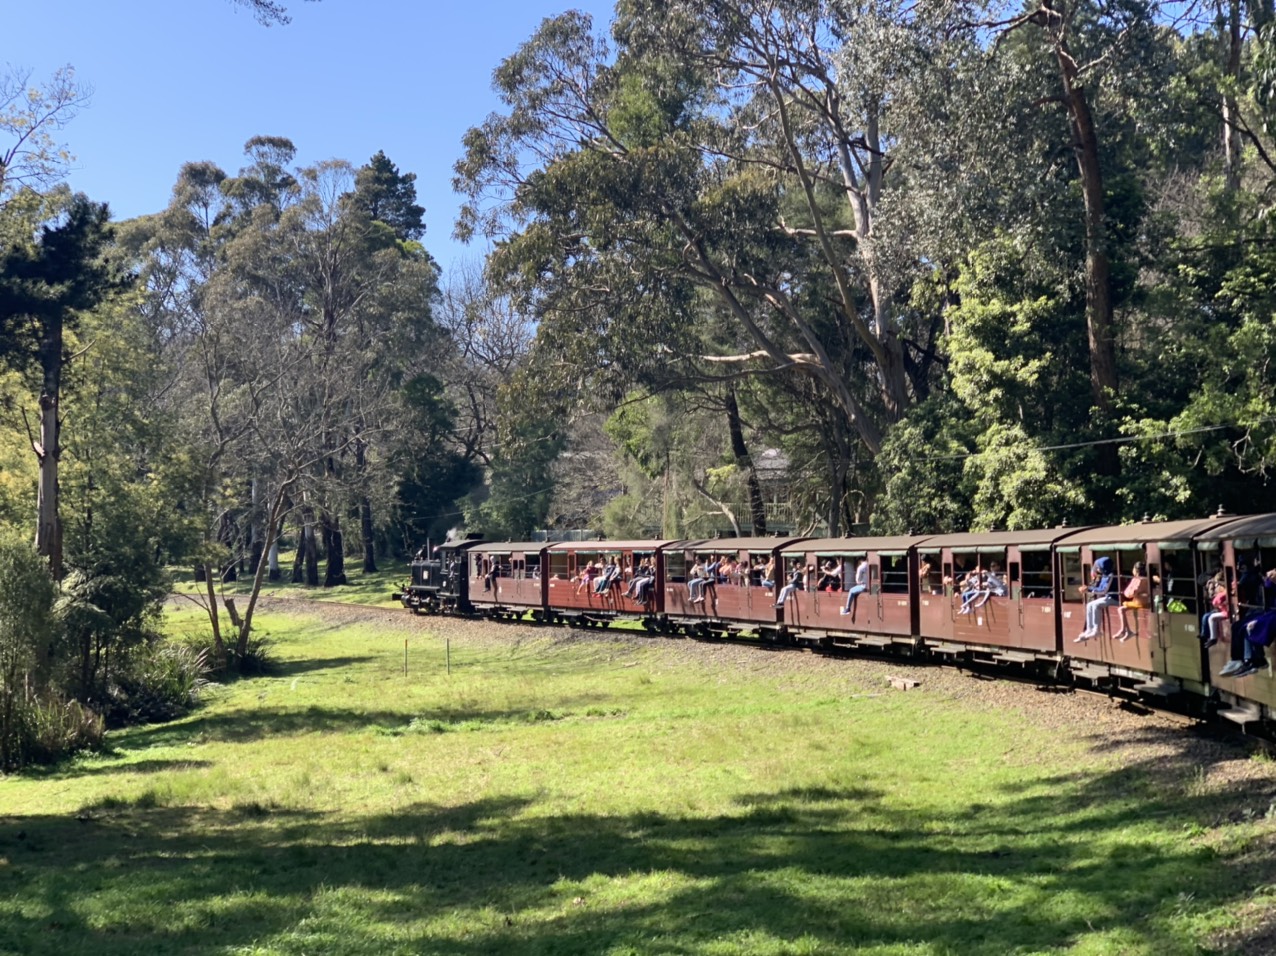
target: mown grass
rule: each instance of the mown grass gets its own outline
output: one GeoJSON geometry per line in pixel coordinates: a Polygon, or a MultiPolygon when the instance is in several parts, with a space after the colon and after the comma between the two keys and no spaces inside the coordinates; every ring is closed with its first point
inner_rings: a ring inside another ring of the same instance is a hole
{"type": "Polygon", "coordinates": [[[297,614],[263,618],[283,662],[278,676],[236,682],[184,721],[118,732],[112,754],[0,783],[0,952],[30,954],[630,954],[1150,954],[1199,953],[1216,934],[1276,904],[1269,848],[1274,824],[1238,797],[1221,803],[1203,775],[1179,774],[1116,757],[1076,735],[1051,733],[1015,715],[919,692],[882,694],[864,684],[854,665],[806,670],[715,668],[692,664],[669,643],[452,641],[449,676],[441,640],[412,635],[403,675],[403,634],[327,626],[297,614]],[[1226,811],[1240,809],[1239,823],[1219,824],[1226,811]]]}
{"type": "MultiPolygon", "coordinates": [[[[263,581],[262,594],[282,598],[302,597],[313,600],[327,600],[366,606],[395,607],[400,605],[391,595],[410,578],[409,564],[386,558],[378,563],[379,571],[370,573],[364,572],[357,561],[347,563],[347,584],[332,588],[312,587],[290,582],[293,554],[289,552],[280,554],[280,564],[283,571],[283,579],[273,582],[263,581]]],[[[175,593],[203,597],[206,585],[195,582],[193,570],[186,568],[170,568],[175,593]]],[[[232,581],[219,584],[216,591],[234,596],[246,595],[251,591],[252,575],[247,573],[232,581]]],[[[321,564],[320,577],[322,582],[323,569],[321,564]]]]}

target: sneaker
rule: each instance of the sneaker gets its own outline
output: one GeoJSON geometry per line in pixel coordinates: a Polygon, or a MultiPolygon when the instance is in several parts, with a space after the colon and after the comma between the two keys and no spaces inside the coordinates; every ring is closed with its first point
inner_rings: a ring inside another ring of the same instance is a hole
{"type": "Polygon", "coordinates": [[[1205,649],[1209,649],[1219,642],[1215,638],[1208,638],[1203,641],[1203,646],[1205,649]]]}
{"type": "Polygon", "coordinates": [[[1117,635],[1117,639],[1121,642],[1125,642],[1136,636],[1133,632],[1128,631],[1117,635]]]}
{"type": "Polygon", "coordinates": [[[850,610],[843,608],[839,610],[839,614],[845,616],[850,614],[851,612],[850,610]]]}
{"type": "Polygon", "coordinates": [[[1094,632],[1084,631],[1074,640],[1074,643],[1082,643],[1086,642],[1094,636],[1094,632]]]}
{"type": "Polygon", "coordinates": [[[1248,662],[1242,662],[1242,667],[1230,675],[1237,678],[1245,677],[1262,670],[1265,666],[1265,662],[1261,663],[1253,661],[1248,662]]]}
{"type": "Polygon", "coordinates": [[[1232,660],[1220,670],[1220,676],[1232,676],[1241,670],[1246,666],[1246,662],[1238,660],[1232,660]]]}

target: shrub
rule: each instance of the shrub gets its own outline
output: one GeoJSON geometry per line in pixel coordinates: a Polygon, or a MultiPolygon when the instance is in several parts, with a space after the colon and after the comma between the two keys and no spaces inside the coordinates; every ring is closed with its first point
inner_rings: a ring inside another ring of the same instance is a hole
{"type": "Polygon", "coordinates": [[[208,685],[207,650],[154,637],[130,650],[123,665],[116,668],[108,692],[107,716],[112,725],[170,720],[186,712],[194,706],[202,690],[208,685]]]}
{"type": "Polygon", "coordinates": [[[46,682],[53,629],[51,612],[54,600],[54,586],[43,561],[29,544],[10,534],[0,535],[0,769],[12,769],[26,763],[33,707],[37,707],[46,682]]]}
{"type": "Polygon", "coordinates": [[[229,649],[237,673],[242,676],[266,676],[278,673],[281,667],[275,656],[272,642],[265,636],[250,636],[242,655],[236,655],[233,647],[229,649]]]}
{"type": "Polygon", "coordinates": [[[243,676],[266,676],[278,674],[281,668],[274,654],[273,645],[268,637],[253,635],[248,640],[245,651],[242,655],[237,654],[234,639],[225,642],[225,660],[217,666],[214,644],[211,632],[189,635],[182,639],[182,646],[194,653],[198,653],[205,664],[205,676],[213,676],[220,680],[243,676]]]}
{"type": "Polygon", "coordinates": [[[36,698],[26,701],[20,709],[18,741],[21,756],[19,765],[51,763],[79,751],[100,749],[104,739],[105,723],[102,717],[89,708],[75,701],[66,701],[55,697],[36,698]]]}

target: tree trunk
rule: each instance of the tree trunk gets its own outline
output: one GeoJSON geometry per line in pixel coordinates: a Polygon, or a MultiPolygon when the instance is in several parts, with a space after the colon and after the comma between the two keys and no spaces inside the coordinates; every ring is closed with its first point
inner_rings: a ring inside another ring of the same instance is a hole
{"type": "Polygon", "coordinates": [[[291,577],[291,582],[295,584],[302,583],[304,579],[305,540],[304,527],[299,529],[297,546],[295,551],[291,577]]]}
{"type": "Polygon", "coordinates": [[[322,516],[321,520],[327,563],[324,584],[325,588],[345,585],[347,581],[344,569],[344,541],[339,521],[336,517],[325,511],[322,516]]]}
{"type": "MultiPolygon", "coordinates": [[[[254,571],[253,581],[245,611],[238,625],[237,655],[241,660],[246,653],[252,626],[252,619],[265,575],[267,563],[264,553],[254,571]]],[[[277,537],[279,522],[287,495],[289,481],[281,487],[271,503],[265,531],[265,545],[273,546],[277,537]]]]}
{"type": "Polygon", "coordinates": [[[226,653],[220,627],[220,612],[215,594],[213,578],[212,574],[206,574],[204,578],[207,605],[214,642],[215,661],[211,663],[218,668],[223,667],[226,659],[226,653]]]}
{"type": "Polygon", "coordinates": [[[317,544],[315,530],[315,521],[313,509],[308,505],[302,508],[303,527],[302,544],[304,551],[305,585],[316,588],[319,584],[317,544]]]}
{"type": "Polygon", "coordinates": [[[1079,171],[1084,202],[1086,258],[1086,312],[1093,406],[1106,414],[1110,409],[1118,384],[1113,327],[1113,306],[1111,297],[1110,266],[1103,188],[1097,133],[1078,65],[1066,40],[1066,19],[1049,3],[1044,3],[1039,15],[1050,33],[1065,94],[1064,99],[1074,137],[1074,150],[1079,171]]]}
{"type": "MultiPolygon", "coordinates": [[[[1240,186],[1241,135],[1238,128],[1239,106],[1235,95],[1230,92],[1224,95],[1222,104],[1223,120],[1223,141],[1225,184],[1228,191],[1235,192],[1240,186]]],[[[1240,0],[1229,0],[1225,18],[1220,3],[1220,14],[1226,33],[1224,40],[1226,52],[1225,61],[1225,75],[1235,83],[1239,82],[1240,65],[1242,45],[1240,0]]]]}
{"type": "Polygon", "coordinates": [[[268,563],[268,580],[275,582],[281,580],[281,570],[279,562],[278,537],[276,534],[275,540],[272,541],[267,551],[268,563]]]}
{"type": "Polygon", "coordinates": [[[363,562],[363,572],[368,573],[374,573],[378,570],[375,559],[375,531],[370,500],[366,496],[362,498],[360,511],[361,525],[361,533],[364,553],[363,562]]]}
{"type": "Polygon", "coordinates": [[[60,388],[63,359],[63,325],[61,317],[50,317],[42,326],[39,347],[39,358],[42,370],[42,393],[39,398],[40,418],[40,437],[34,448],[39,466],[37,498],[37,519],[36,548],[38,553],[47,560],[51,575],[61,580],[63,560],[62,528],[60,523],[58,472],[61,449],[59,412],[60,388]]]}
{"type": "Polygon", "coordinates": [[[249,528],[248,569],[256,569],[260,563],[264,550],[264,539],[259,498],[259,482],[254,478],[250,484],[251,511],[250,515],[249,528]]]}
{"type": "Polygon", "coordinates": [[[220,571],[220,578],[223,583],[228,583],[236,581],[238,577],[239,562],[235,555],[237,551],[237,533],[232,520],[228,513],[223,513],[219,524],[218,541],[230,552],[231,557],[220,571]]]}
{"type": "MultiPolygon", "coordinates": [[[[360,502],[360,528],[363,550],[363,572],[372,573],[377,571],[375,556],[375,532],[370,497],[363,495],[360,502]]],[[[366,471],[366,444],[361,438],[357,438],[354,443],[356,469],[365,487],[367,482],[366,471]]]]}
{"type": "Polygon", "coordinates": [[[765,536],[767,532],[765,507],[758,477],[745,441],[735,390],[729,386],[726,395],[726,410],[732,451],[737,465],[745,474],[749,503],[752,532],[753,536],[765,536]]]}

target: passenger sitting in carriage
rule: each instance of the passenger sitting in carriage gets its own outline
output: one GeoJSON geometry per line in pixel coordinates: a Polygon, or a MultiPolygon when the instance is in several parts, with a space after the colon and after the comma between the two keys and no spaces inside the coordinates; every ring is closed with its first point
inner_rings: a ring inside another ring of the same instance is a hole
{"type": "Polygon", "coordinates": [[[579,572],[574,593],[579,594],[582,588],[588,588],[601,569],[591,560],[579,572]]]}
{"type": "Polygon", "coordinates": [[[1001,575],[1001,565],[993,561],[987,571],[977,568],[967,578],[968,584],[962,595],[963,603],[959,613],[967,614],[987,603],[988,599],[993,596],[1004,597],[1008,593],[1005,582],[1001,575]]]}
{"type": "Polygon", "coordinates": [[[641,604],[647,604],[651,599],[652,592],[651,588],[655,581],[656,576],[654,564],[650,559],[644,559],[635,576],[630,589],[634,600],[641,604]]]}
{"type": "Polygon", "coordinates": [[[1142,562],[1136,562],[1132,569],[1132,575],[1123,593],[1123,601],[1118,608],[1120,628],[1113,638],[1123,642],[1137,635],[1137,611],[1150,606],[1150,591],[1148,581],[1144,575],[1144,566],[1142,562]],[[1136,611],[1132,619],[1127,618],[1127,611],[1136,611]],[[1134,623],[1135,627],[1131,628],[1129,623],[1134,623]]]}
{"type": "Polygon", "coordinates": [[[688,582],[690,600],[691,604],[703,603],[705,599],[704,593],[706,587],[715,586],[718,581],[718,573],[721,566],[721,558],[712,555],[710,562],[702,567],[697,560],[697,567],[701,567],[701,574],[688,582]]]}
{"type": "Polygon", "coordinates": [[[1091,585],[1081,587],[1081,595],[1093,595],[1086,605],[1085,628],[1073,643],[1082,643],[1095,637],[1100,633],[1101,620],[1104,609],[1118,604],[1117,592],[1118,582],[1112,559],[1105,556],[1096,560],[1091,576],[1091,585]]]}
{"type": "Polygon", "coordinates": [[[816,588],[819,591],[838,591],[841,586],[842,565],[832,559],[828,559],[822,567],[816,588]]]}

